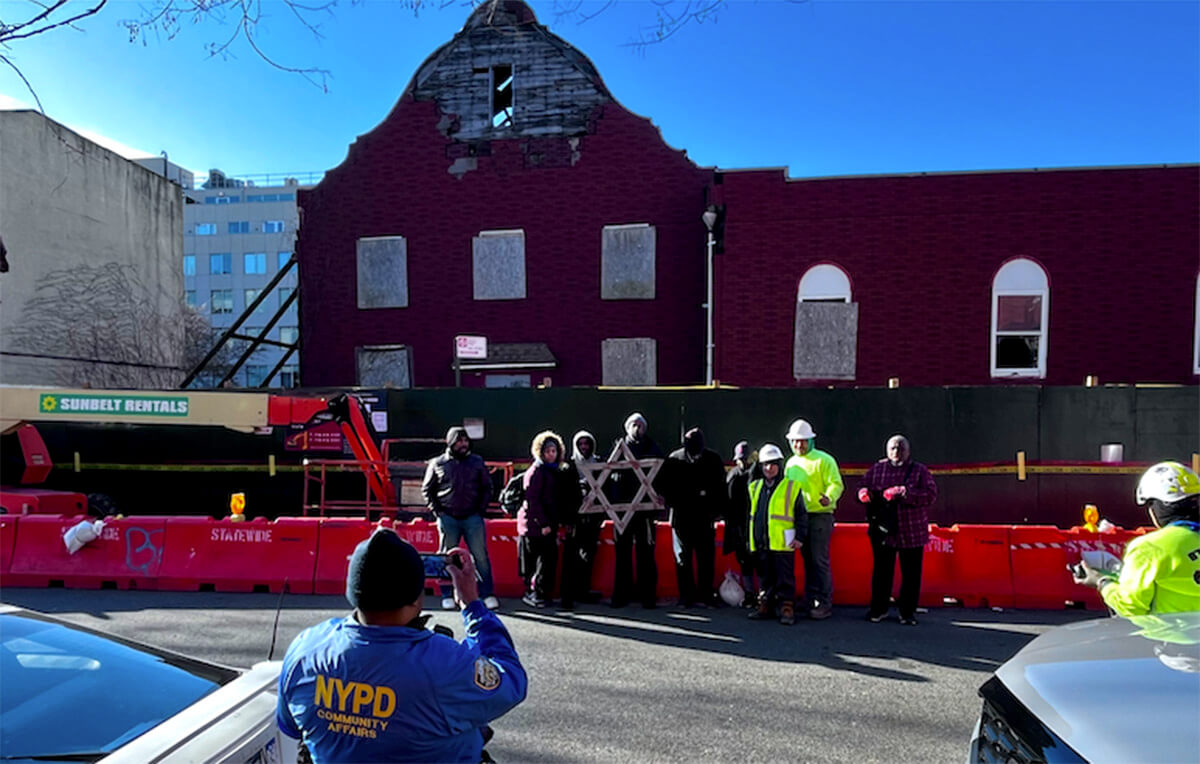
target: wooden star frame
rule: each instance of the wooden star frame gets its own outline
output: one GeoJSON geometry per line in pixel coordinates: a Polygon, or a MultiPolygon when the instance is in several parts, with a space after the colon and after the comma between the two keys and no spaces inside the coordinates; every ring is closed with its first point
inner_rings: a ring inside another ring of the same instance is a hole
{"type": "Polygon", "coordinates": [[[614,447],[606,462],[578,463],[581,474],[589,488],[578,511],[582,514],[605,514],[612,520],[616,534],[623,533],[637,511],[657,511],[663,509],[664,503],[651,484],[662,466],[664,460],[660,458],[636,459],[623,438],[614,447]],[[630,470],[639,482],[638,489],[631,502],[615,504],[610,502],[602,489],[609,476],[616,470],[630,470]]]}

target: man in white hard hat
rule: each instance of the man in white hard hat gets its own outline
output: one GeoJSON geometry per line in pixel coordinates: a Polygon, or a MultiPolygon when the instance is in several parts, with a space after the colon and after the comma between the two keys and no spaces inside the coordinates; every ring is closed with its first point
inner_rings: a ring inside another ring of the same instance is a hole
{"type": "Polygon", "coordinates": [[[794,622],[795,576],[795,549],[803,549],[807,530],[807,519],[804,499],[805,479],[802,473],[796,480],[783,476],[783,454],[777,445],[766,443],[758,451],[762,471],[762,478],[749,481],[748,490],[750,511],[749,548],[757,560],[763,588],[759,595],[757,609],[748,616],[753,620],[773,618],[777,608],[780,624],[791,626],[794,622]]]}
{"type": "Polygon", "coordinates": [[[830,552],[836,503],[844,491],[844,484],[836,460],[829,454],[814,447],[816,434],[808,421],[798,418],[791,425],[786,435],[793,452],[787,463],[785,473],[790,480],[806,479],[804,494],[808,520],[808,538],[801,550],[805,573],[804,599],[800,602],[802,611],[807,611],[811,619],[819,620],[832,616],[832,594],[833,586],[830,562],[830,552]]]}
{"type": "Polygon", "coordinates": [[[1168,461],[1155,464],[1142,475],[1134,496],[1139,505],[1145,505],[1156,530],[1135,539],[1127,545],[1119,574],[1114,576],[1093,568],[1084,560],[1075,577],[1077,583],[1096,588],[1107,605],[1119,616],[1134,617],[1200,610],[1200,476],[1179,462],[1168,461]]]}

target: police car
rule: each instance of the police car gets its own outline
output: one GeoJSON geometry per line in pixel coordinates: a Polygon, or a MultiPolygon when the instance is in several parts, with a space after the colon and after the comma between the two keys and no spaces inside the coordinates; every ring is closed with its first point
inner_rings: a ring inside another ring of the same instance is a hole
{"type": "Polygon", "coordinates": [[[35,612],[0,604],[0,760],[23,762],[170,762],[174,761],[295,762],[297,757],[296,742],[278,732],[274,718],[280,662],[261,663],[246,671],[199,660],[62,621],[35,612]]]}
{"type": "Polygon", "coordinates": [[[1195,762],[1200,748],[1200,611],[1128,618],[1115,617],[1083,621],[1054,628],[1033,640],[1001,667],[979,690],[983,704],[967,761],[976,763],[1007,762],[1195,762]]]}

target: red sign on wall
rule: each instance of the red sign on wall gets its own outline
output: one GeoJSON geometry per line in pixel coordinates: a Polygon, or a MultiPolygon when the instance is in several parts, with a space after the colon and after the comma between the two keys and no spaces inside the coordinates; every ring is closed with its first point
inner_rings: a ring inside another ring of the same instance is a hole
{"type": "Polygon", "coordinates": [[[330,451],[341,452],[343,448],[343,436],[340,425],[336,422],[326,422],[310,429],[290,433],[285,439],[284,448],[289,451],[330,451]]]}

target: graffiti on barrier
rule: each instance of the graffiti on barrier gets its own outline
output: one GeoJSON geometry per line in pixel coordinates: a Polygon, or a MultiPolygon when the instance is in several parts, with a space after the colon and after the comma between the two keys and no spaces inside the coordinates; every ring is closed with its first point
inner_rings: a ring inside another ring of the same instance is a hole
{"type": "Polygon", "coordinates": [[[161,529],[150,531],[138,526],[133,526],[126,529],[125,534],[126,555],[125,562],[127,568],[143,575],[151,575],[161,559],[163,551],[155,537],[165,532],[161,529]]]}

